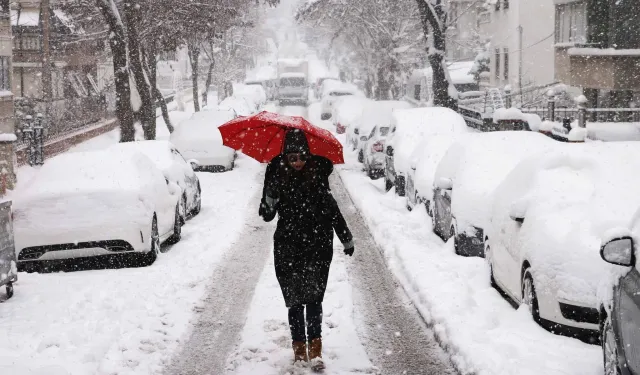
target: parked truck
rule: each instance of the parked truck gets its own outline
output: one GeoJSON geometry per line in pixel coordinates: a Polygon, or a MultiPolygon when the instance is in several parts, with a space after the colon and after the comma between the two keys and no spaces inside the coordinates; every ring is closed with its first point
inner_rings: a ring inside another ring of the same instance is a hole
{"type": "Polygon", "coordinates": [[[278,90],[277,99],[280,106],[288,104],[301,104],[307,107],[309,98],[308,91],[309,86],[308,81],[308,61],[301,59],[280,59],[278,62],[278,90]]]}

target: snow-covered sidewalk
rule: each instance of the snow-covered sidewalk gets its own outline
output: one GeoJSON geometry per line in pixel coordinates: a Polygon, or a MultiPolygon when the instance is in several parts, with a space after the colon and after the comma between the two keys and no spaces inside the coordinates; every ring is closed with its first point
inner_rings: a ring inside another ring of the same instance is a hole
{"type": "MultiPolygon", "coordinates": [[[[269,261],[265,267],[255,292],[244,329],[241,336],[241,343],[237,350],[229,357],[227,369],[229,374],[240,375],[294,375],[311,373],[310,368],[292,365],[291,337],[287,320],[287,312],[279,285],[276,280],[272,254],[269,261]]],[[[351,290],[345,267],[345,261],[339,241],[336,240],[335,253],[323,306],[324,313],[323,332],[323,357],[327,365],[326,374],[371,374],[376,373],[358,337],[354,320],[351,290]]]]}
{"type": "Polygon", "coordinates": [[[364,175],[353,154],[349,152],[346,165],[339,168],[339,173],[352,198],[381,248],[389,266],[425,319],[434,329],[440,341],[446,348],[461,373],[482,375],[497,374],[593,375],[602,374],[602,354],[599,346],[588,345],[574,339],[553,335],[537,325],[526,308],[515,310],[490,285],[488,268],[483,259],[455,256],[451,242],[445,244],[432,233],[430,219],[423,208],[407,212],[405,198],[396,197],[393,191],[385,193],[382,179],[374,182],[364,175]]]}
{"type": "Polygon", "coordinates": [[[203,192],[203,207],[201,213],[184,226],[181,242],[167,249],[152,266],[143,268],[80,271],[67,273],[35,274],[20,273],[15,296],[0,306],[0,374],[82,375],[91,374],[159,374],[186,336],[194,318],[195,310],[219,261],[230,248],[243,228],[248,215],[255,213],[254,207],[247,207],[248,198],[257,192],[261,184],[258,176],[262,169],[261,165],[245,157],[239,157],[236,170],[222,174],[199,173],[203,192]]]}

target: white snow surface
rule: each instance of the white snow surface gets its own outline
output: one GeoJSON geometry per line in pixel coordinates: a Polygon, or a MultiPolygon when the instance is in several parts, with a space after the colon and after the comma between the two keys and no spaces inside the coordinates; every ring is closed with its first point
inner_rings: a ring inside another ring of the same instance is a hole
{"type": "Polygon", "coordinates": [[[471,226],[483,228],[488,224],[490,215],[492,196],[494,190],[517,164],[521,160],[528,156],[540,154],[551,150],[561,144],[539,133],[506,131],[487,133],[472,133],[461,136],[459,140],[451,146],[439,164],[434,177],[434,181],[444,178],[450,178],[453,184],[452,213],[455,218],[460,232],[471,226]]]}
{"type": "Polygon", "coordinates": [[[247,215],[255,214],[253,209],[246,207],[247,197],[252,196],[260,187],[256,177],[262,167],[251,159],[240,157],[240,169],[221,174],[203,173],[199,175],[203,188],[203,211],[183,228],[182,241],[167,249],[151,267],[115,270],[93,270],[64,273],[40,274],[20,274],[15,296],[3,304],[0,316],[0,373],[25,375],[146,374],[159,374],[186,336],[195,317],[195,308],[204,294],[210,275],[226,251],[233,250],[232,245],[243,228],[247,215]]]}
{"type": "Polygon", "coordinates": [[[250,116],[256,112],[255,108],[250,104],[248,100],[241,96],[236,95],[228,97],[219,103],[217,109],[224,110],[230,109],[234,111],[237,116],[250,116]]]}
{"type": "Polygon", "coordinates": [[[386,143],[394,147],[394,165],[396,173],[407,174],[411,166],[411,158],[417,146],[425,139],[438,134],[447,134],[451,135],[465,133],[469,131],[466,122],[462,116],[448,108],[438,107],[429,107],[425,108],[417,108],[397,110],[392,113],[392,121],[391,126],[396,128],[394,132],[386,143]]]}
{"type": "Polygon", "coordinates": [[[404,101],[396,101],[391,100],[387,101],[367,101],[361,109],[361,114],[355,122],[360,130],[360,136],[368,135],[375,126],[390,126],[392,122],[392,114],[394,111],[413,108],[413,105],[404,101]]]}
{"type": "Polygon", "coordinates": [[[599,309],[599,302],[596,294],[600,283],[606,282],[610,288],[614,281],[607,278],[610,274],[618,275],[621,267],[610,265],[602,260],[599,253],[601,244],[610,238],[611,232],[630,225],[640,205],[636,187],[640,181],[636,172],[640,167],[640,151],[634,142],[598,143],[565,144],[555,152],[528,158],[520,163],[496,190],[491,223],[487,228],[487,233],[492,242],[517,243],[523,258],[529,260],[538,289],[544,292],[555,291],[560,298],[599,309]],[[508,214],[515,209],[526,220],[517,232],[517,239],[504,236],[504,229],[514,225],[508,214]]]}
{"type": "Polygon", "coordinates": [[[599,346],[585,344],[577,340],[551,334],[536,324],[526,308],[514,310],[489,283],[489,269],[483,259],[456,256],[451,242],[445,244],[433,234],[429,218],[423,210],[406,211],[406,201],[391,192],[385,194],[382,180],[371,181],[356,168],[348,164],[338,170],[351,196],[381,248],[389,266],[426,321],[434,330],[462,374],[491,375],[602,375],[602,354],[599,346]]]}
{"type": "Polygon", "coordinates": [[[499,121],[510,120],[514,120],[527,121],[527,117],[517,108],[513,107],[511,108],[499,108],[494,111],[493,116],[493,120],[495,124],[499,121]]]}
{"type": "MultiPolygon", "coordinates": [[[[290,329],[287,320],[287,312],[279,285],[274,273],[273,257],[269,259],[258,283],[241,337],[239,347],[229,357],[227,367],[228,375],[279,375],[283,374],[296,375],[304,375],[312,372],[307,365],[292,365],[292,356],[290,329]]],[[[348,279],[344,256],[340,254],[342,247],[338,241],[333,241],[336,248],[323,305],[323,358],[327,366],[327,374],[371,374],[375,372],[359,339],[353,315],[352,294],[348,279]]]]}

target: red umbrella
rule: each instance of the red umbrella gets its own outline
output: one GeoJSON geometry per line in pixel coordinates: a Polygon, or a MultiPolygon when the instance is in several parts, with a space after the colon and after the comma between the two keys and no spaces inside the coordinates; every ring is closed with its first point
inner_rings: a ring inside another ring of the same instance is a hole
{"type": "Polygon", "coordinates": [[[219,127],[224,145],[239,151],[263,163],[268,163],[282,152],[284,136],[289,129],[301,129],[305,134],[312,154],[325,157],[335,164],[344,164],[342,144],[328,131],[315,126],[310,123],[302,117],[281,115],[264,111],[252,116],[236,118],[219,127]]]}

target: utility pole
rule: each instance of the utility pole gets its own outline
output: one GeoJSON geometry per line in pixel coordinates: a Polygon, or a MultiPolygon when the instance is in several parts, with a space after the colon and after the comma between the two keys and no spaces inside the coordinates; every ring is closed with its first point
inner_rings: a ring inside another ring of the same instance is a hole
{"type": "Polygon", "coordinates": [[[50,125],[51,115],[51,104],[53,95],[52,90],[51,58],[50,31],[51,27],[50,22],[50,0],[41,0],[41,6],[40,13],[41,11],[42,52],[42,78],[43,98],[45,106],[45,120],[50,125]]]}

